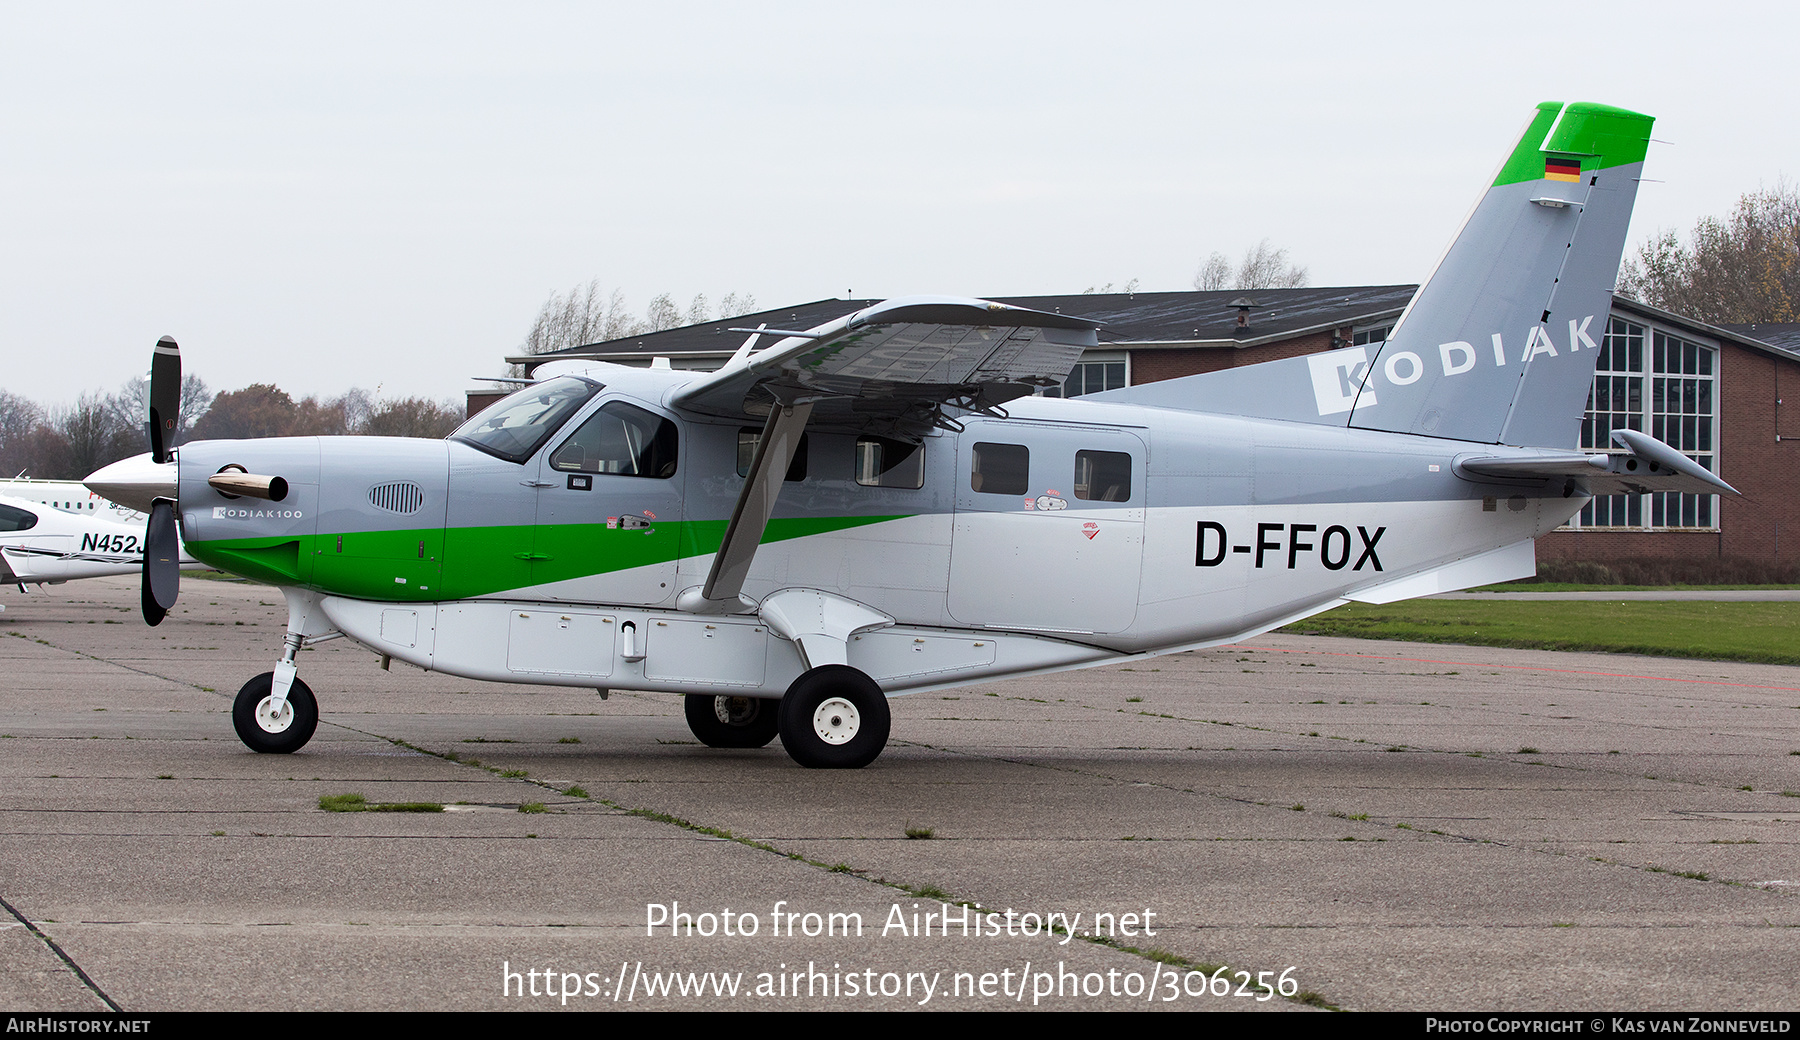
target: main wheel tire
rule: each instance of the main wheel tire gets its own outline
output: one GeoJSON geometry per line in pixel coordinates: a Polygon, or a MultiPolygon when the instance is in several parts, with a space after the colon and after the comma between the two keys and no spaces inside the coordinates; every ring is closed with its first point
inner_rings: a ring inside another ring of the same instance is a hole
{"type": "Polygon", "coordinates": [[[766,746],[776,737],[779,724],[778,702],[759,698],[691,694],[685,696],[684,710],[690,730],[702,743],[714,748],[760,748],[766,746]]]}
{"type": "Polygon", "coordinates": [[[297,677],[293,681],[281,713],[277,716],[268,710],[274,683],[273,672],[265,672],[249,680],[236,695],[232,715],[234,728],[244,744],[257,753],[285,754],[300,750],[314,734],[318,721],[318,710],[316,700],[310,688],[297,677]]]}
{"type": "Polygon", "coordinates": [[[831,664],[810,669],[793,682],[780,703],[780,738],[792,760],[807,768],[860,768],[875,760],[884,748],[890,732],[891,718],[886,697],[872,677],[846,665],[831,664]]]}

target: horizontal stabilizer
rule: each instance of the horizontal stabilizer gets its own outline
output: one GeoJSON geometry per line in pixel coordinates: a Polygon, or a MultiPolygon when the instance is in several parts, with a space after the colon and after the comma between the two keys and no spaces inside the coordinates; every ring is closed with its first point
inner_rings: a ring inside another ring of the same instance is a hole
{"type": "Polygon", "coordinates": [[[1612,437],[1627,450],[1613,453],[1542,452],[1466,457],[1456,460],[1455,469],[1466,479],[1540,480],[1563,479],[1575,481],[1582,493],[1591,496],[1669,492],[1708,494],[1724,493],[1737,494],[1735,488],[1663,442],[1636,430],[1615,430],[1612,437]]]}

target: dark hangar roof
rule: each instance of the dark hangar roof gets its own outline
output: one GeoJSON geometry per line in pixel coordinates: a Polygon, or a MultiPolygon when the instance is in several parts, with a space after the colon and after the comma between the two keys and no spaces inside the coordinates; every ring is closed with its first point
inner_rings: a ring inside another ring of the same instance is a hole
{"type": "MultiPolygon", "coordinates": [[[[1101,346],[1252,346],[1312,331],[1394,318],[1405,307],[1418,287],[1411,285],[1386,286],[1007,297],[985,297],[1010,305],[1089,318],[1104,322],[1099,334],[1101,346]],[[1252,300],[1248,330],[1237,331],[1238,300],[1252,300]]],[[[767,324],[769,328],[800,332],[882,301],[828,299],[543,354],[509,357],[507,361],[526,364],[561,359],[600,359],[620,361],[661,356],[673,358],[730,355],[743,341],[744,335],[726,330],[767,324]]]]}
{"type": "Polygon", "coordinates": [[[1732,323],[1718,326],[1727,331],[1774,346],[1791,354],[1800,355],[1800,323],[1750,323],[1746,324],[1732,323]]]}

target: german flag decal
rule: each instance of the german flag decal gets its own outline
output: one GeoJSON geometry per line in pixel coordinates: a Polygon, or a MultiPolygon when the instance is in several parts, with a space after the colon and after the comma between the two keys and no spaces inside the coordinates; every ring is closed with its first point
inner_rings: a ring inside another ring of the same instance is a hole
{"type": "Polygon", "coordinates": [[[1570,182],[1579,182],[1581,177],[1581,164],[1579,159],[1550,156],[1546,156],[1544,177],[1548,179],[1570,182]]]}

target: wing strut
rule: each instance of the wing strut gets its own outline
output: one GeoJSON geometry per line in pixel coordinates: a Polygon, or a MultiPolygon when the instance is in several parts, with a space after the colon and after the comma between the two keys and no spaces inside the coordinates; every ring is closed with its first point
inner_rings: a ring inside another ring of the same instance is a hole
{"type": "Polygon", "coordinates": [[[684,590],[677,598],[678,609],[696,613],[728,613],[755,609],[739,596],[813,407],[812,402],[772,406],[744,484],[729,521],[723,540],[704,585],[684,590]]]}

